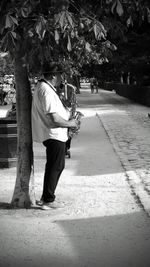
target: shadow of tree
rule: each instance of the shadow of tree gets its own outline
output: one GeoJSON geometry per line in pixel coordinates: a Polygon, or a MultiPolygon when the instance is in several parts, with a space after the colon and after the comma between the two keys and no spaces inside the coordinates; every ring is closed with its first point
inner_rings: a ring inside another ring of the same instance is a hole
{"type": "MultiPolygon", "coordinates": [[[[11,203],[5,202],[0,202],[0,210],[13,210],[11,211],[20,210],[25,210],[27,209],[23,208],[16,208],[11,205],[11,203]]],[[[34,205],[29,208],[27,210],[37,210],[41,210],[41,207],[37,205],[34,205]]]]}
{"type": "MultiPolygon", "coordinates": [[[[39,267],[43,266],[47,267],[51,266],[56,267],[63,267],[67,266],[72,267],[132,267],[150,267],[150,255],[149,251],[150,243],[150,221],[143,212],[134,212],[136,213],[113,215],[101,217],[83,218],[69,219],[69,218],[55,220],[51,218],[51,213],[49,213],[49,217],[43,216],[41,212],[37,219],[24,217],[21,221],[18,216],[12,220],[10,217],[5,220],[5,224],[1,225],[0,231],[1,235],[1,240],[4,240],[5,246],[2,246],[1,253],[1,263],[3,267],[9,266],[22,267],[26,266],[30,267],[34,266],[39,267]]],[[[54,217],[57,218],[58,214],[54,217]]]]}
{"type": "Polygon", "coordinates": [[[4,202],[0,202],[0,209],[3,210],[7,210],[12,209],[11,203],[4,202]]]}

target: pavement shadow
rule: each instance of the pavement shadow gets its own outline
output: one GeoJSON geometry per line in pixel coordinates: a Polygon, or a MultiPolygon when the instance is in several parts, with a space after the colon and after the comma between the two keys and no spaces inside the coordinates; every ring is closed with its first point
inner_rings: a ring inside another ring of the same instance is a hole
{"type": "MultiPolygon", "coordinates": [[[[17,209],[17,212],[19,210],[23,210],[24,212],[25,208],[15,208],[10,204],[12,203],[4,202],[0,202],[0,210],[7,210],[5,211],[10,210],[8,211],[12,210],[14,213],[17,209]]],[[[41,210],[41,207],[37,205],[33,206],[32,206],[26,210],[29,210],[27,211],[32,210],[30,211],[35,210],[41,210]]]]}
{"type": "MultiPolygon", "coordinates": [[[[129,266],[136,267],[150,267],[150,256],[149,252],[150,242],[150,222],[148,218],[146,219],[146,223],[143,223],[144,212],[139,212],[125,215],[111,216],[83,219],[72,220],[56,221],[60,225],[64,232],[64,235],[68,237],[71,245],[71,250],[74,256],[75,265],[69,265],[71,266],[75,266],[114,267],[125,267],[129,266]]],[[[71,263],[65,259],[66,263],[71,263]]],[[[64,259],[61,259],[62,264],[64,259]]],[[[59,264],[55,266],[60,266],[58,261],[59,264]]]]}
{"type": "MultiPolygon", "coordinates": [[[[96,175],[113,174],[122,172],[122,168],[121,164],[105,131],[99,120],[95,115],[90,117],[84,117],[82,121],[81,128],[79,135],[72,140],[71,153],[72,155],[71,160],[76,162],[76,167],[75,174],[80,176],[85,175],[89,176],[96,175]]],[[[68,161],[66,165],[68,169],[70,164],[72,168],[72,165],[68,161]]]]}
{"type": "Polygon", "coordinates": [[[149,251],[150,243],[150,221],[143,212],[135,212],[137,213],[115,215],[102,217],[85,218],[69,220],[70,219],[53,221],[51,224],[49,218],[41,217],[41,221],[37,220],[37,224],[34,224],[34,232],[32,227],[33,221],[27,220],[29,221],[20,222],[17,217],[15,221],[11,220],[5,229],[4,234],[11,235],[8,239],[9,243],[5,242],[5,245],[1,251],[2,255],[7,255],[1,262],[3,267],[9,266],[22,267],[29,266],[40,267],[42,266],[47,267],[51,266],[56,267],[63,267],[67,266],[72,267],[150,267],[150,255],[149,251]],[[13,232],[7,232],[12,226],[16,230],[13,232]],[[17,241],[17,235],[22,237],[19,244],[17,241]],[[9,253],[5,252],[8,247],[8,243],[10,248],[9,253]]]}

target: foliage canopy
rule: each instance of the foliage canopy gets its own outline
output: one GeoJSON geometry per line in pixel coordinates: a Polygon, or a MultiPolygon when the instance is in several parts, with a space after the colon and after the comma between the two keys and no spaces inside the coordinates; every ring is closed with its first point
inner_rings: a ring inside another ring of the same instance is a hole
{"type": "Polygon", "coordinates": [[[132,31],[137,32],[140,27],[145,23],[150,24],[150,4],[148,0],[88,0],[89,1],[81,0],[41,0],[27,0],[23,1],[19,0],[10,0],[6,1],[2,0],[0,4],[0,21],[1,51],[9,51],[13,58],[17,51],[21,51],[24,62],[30,72],[35,73],[39,71],[44,61],[58,61],[67,68],[75,72],[85,64],[101,64],[109,61],[112,57],[112,51],[116,51],[118,44],[122,50],[120,43],[127,43],[128,33],[132,31]]]}

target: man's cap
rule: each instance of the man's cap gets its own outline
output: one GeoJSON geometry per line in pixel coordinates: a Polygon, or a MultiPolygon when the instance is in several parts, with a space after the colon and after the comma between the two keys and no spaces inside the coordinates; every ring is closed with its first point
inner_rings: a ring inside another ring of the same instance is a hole
{"type": "Polygon", "coordinates": [[[43,65],[43,66],[42,70],[43,74],[54,74],[63,73],[63,69],[62,68],[58,63],[54,62],[45,62],[43,65]]]}

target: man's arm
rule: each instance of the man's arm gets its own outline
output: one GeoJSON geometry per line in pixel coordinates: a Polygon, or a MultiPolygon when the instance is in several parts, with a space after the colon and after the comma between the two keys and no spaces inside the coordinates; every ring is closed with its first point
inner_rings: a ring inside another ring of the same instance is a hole
{"type": "Polygon", "coordinates": [[[56,113],[51,113],[47,114],[48,118],[49,116],[52,121],[54,125],[54,126],[58,127],[67,128],[76,128],[78,127],[78,123],[76,119],[71,119],[68,121],[62,118],[59,114],[55,112],[56,113]]]}

